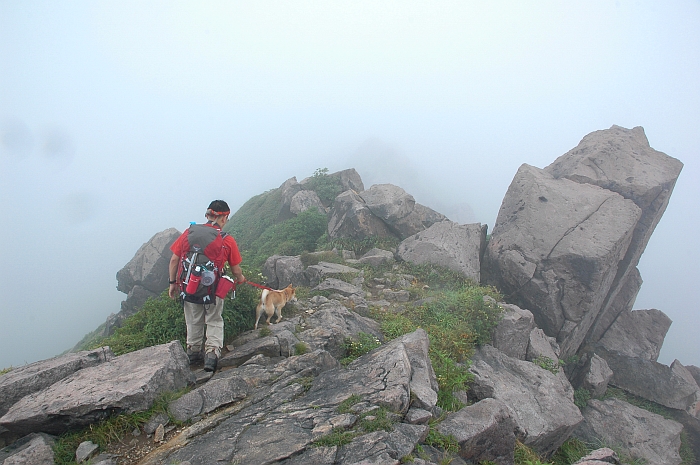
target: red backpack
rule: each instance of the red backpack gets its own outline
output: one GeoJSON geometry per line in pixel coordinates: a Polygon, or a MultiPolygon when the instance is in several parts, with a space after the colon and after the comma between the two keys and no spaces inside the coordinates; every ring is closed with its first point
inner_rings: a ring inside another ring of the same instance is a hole
{"type": "Polygon", "coordinates": [[[179,280],[182,300],[199,304],[206,304],[213,303],[217,285],[223,272],[222,268],[226,258],[224,250],[224,238],[226,234],[207,224],[191,224],[185,237],[185,245],[189,251],[181,256],[179,270],[179,280]]]}

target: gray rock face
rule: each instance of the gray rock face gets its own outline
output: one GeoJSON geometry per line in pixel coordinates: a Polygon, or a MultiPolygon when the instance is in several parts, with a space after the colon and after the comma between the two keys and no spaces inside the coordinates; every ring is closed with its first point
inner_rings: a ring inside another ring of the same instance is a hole
{"type": "Polygon", "coordinates": [[[173,242],[182,234],[173,227],[156,234],[147,242],[141,246],[134,256],[117,274],[117,289],[122,292],[127,293],[137,284],[154,293],[159,294],[168,287],[168,277],[167,273],[169,261],[172,254],[169,249],[173,242]]]}
{"type": "Polygon", "coordinates": [[[363,290],[359,287],[335,278],[327,278],[311,290],[315,291],[328,291],[345,296],[362,295],[364,294],[363,290]]]}
{"type": "Polygon", "coordinates": [[[670,367],[659,363],[635,357],[630,357],[619,353],[607,352],[601,348],[597,351],[601,357],[605,359],[613,373],[610,383],[636,395],[673,409],[683,410],[697,418],[700,405],[700,388],[690,372],[676,359],[670,367]]]}
{"type": "Polygon", "coordinates": [[[393,252],[377,248],[373,248],[367,252],[358,260],[360,263],[367,264],[374,267],[378,267],[387,264],[391,264],[395,262],[394,256],[393,252]]]}
{"type": "Polygon", "coordinates": [[[4,465],[54,465],[54,457],[53,446],[55,442],[55,437],[42,433],[32,433],[15,442],[11,445],[0,450],[0,462],[4,465]]]}
{"type": "Polygon", "coordinates": [[[606,361],[594,353],[587,361],[577,377],[573,382],[574,386],[586,389],[591,393],[591,396],[595,398],[600,397],[606,392],[608,385],[613,376],[613,372],[609,367],[606,361]]]}
{"type": "Polygon", "coordinates": [[[519,429],[518,437],[527,445],[544,455],[548,455],[555,451],[569,436],[583,419],[578,408],[573,404],[573,389],[563,374],[556,375],[529,362],[519,360],[507,356],[491,346],[484,346],[475,353],[470,370],[474,375],[474,380],[470,394],[477,399],[493,398],[501,401],[511,408],[514,419],[519,429]]]}
{"type": "Polygon", "coordinates": [[[341,185],[344,190],[352,190],[358,193],[364,191],[364,186],[361,178],[359,174],[353,167],[349,169],[343,170],[329,174],[328,176],[333,177],[339,180],[341,185]]]}
{"type": "Polygon", "coordinates": [[[604,443],[618,446],[633,458],[646,460],[648,465],[676,465],[681,463],[679,453],[682,425],[676,422],[631,405],[619,399],[611,398],[604,401],[593,399],[589,401],[588,406],[583,410],[584,420],[573,435],[585,441],[593,442],[602,440],[604,443]]]}
{"type": "Polygon", "coordinates": [[[315,209],[321,213],[325,213],[325,208],[320,198],[314,191],[303,190],[296,193],[292,198],[290,202],[290,214],[296,215],[310,209],[315,209]]]}
{"type": "Polygon", "coordinates": [[[558,346],[553,338],[547,336],[540,328],[534,328],[530,333],[525,360],[530,361],[546,358],[556,362],[559,360],[558,346]]]}
{"type": "Polygon", "coordinates": [[[531,309],[539,326],[549,335],[556,337],[561,347],[561,358],[567,358],[576,353],[604,304],[609,290],[616,276],[618,265],[625,255],[641,212],[635,204],[615,193],[588,184],[578,184],[567,179],[555,179],[544,171],[524,164],[519,169],[504,198],[492,236],[487,248],[485,260],[489,273],[488,282],[498,286],[504,293],[517,297],[525,308],[531,309]]]}
{"type": "Polygon", "coordinates": [[[620,465],[620,461],[618,457],[616,452],[611,449],[607,448],[601,448],[593,451],[589,454],[583,457],[573,465],[603,465],[607,464],[620,465]]]}
{"type": "Polygon", "coordinates": [[[111,360],[115,356],[108,346],[93,350],[67,354],[16,368],[0,377],[0,416],[4,415],[12,405],[25,396],[42,390],[82,369],[92,367],[111,360]]]}
{"type": "Polygon", "coordinates": [[[626,129],[614,126],[608,130],[591,133],[575,148],[541,171],[525,165],[518,171],[503,202],[487,253],[488,281],[520,300],[525,307],[539,310],[535,315],[538,325],[561,344],[563,359],[573,355],[584,342],[593,344],[601,338],[620,312],[630,309],[641,283],[636,266],[649,238],[664,211],[682,166],[680,162],[650,147],[642,128],[626,129]]]}
{"type": "Polygon", "coordinates": [[[262,272],[266,279],[266,285],[274,289],[282,289],[291,284],[295,287],[309,285],[308,279],[304,272],[304,266],[299,256],[285,256],[273,255],[266,260],[263,266],[262,272]]]}
{"type": "Polygon", "coordinates": [[[387,224],[396,237],[403,239],[425,229],[430,225],[424,225],[423,220],[427,218],[424,206],[419,214],[415,208],[416,203],[414,197],[407,193],[400,187],[390,184],[372,185],[368,190],[359,194],[371,212],[387,224]]]}
{"type": "Polygon", "coordinates": [[[308,266],[304,272],[308,285],[312,287],[316,286],[326,278],[340,278],[344,275],[357,275],[361,272],[359,269],[340,264],[320,261],[318,264],[308,266]]]}
{"type": "Polygon", "coordinates": [[[634,228],[632,239],[615,278],[591,335],[592,342],[596,342],[616,316],[622,309],[613,305],[616,295],[625,284],[628,273],[637,265],[649,239],[665,210],[678,177],[684,165],[678,160],[651,148],[642,127],[627,129],[617,126],[613,126],[607,130],[596,131],[584,137],[576,148],[561,156],[545,169],[556,178],[567,178],[583,184],[595,185],[618,194],[634,202],[641,209],[642,214],[634,228]]]}
{"type": "Polygon", "coordinates": [[[505,354],[511,357],[523,360],[526,358],[529,342],[530,334],[534,327],[534,317],[530,311],[522,309],[515,305],[500,303],[499,304],[504,310],[503,317],[494,330],[492,337],[493,346],[505,354]]]}
{"type": "Polygon", "coordinates": [[[454,436],[460,446],[460,457],[478,463],[485,461],[492,461],[502,465],[513,464],[517,426],[510,409],[505,403],[495,399],[487,398],[448,416],[437,428],[440,433],[454,436]]]}
{"type": "MultiPolygon", "coordinates": [[[[397,463],[413,451],[416,444],[425,439],[429,428],[425,425],[414,425],[400,422],[411,403],[411,392],[425,382],[425,371],[412,365],[429,365],[426,333],[416,332],[382,346],[356,360],[346,368],[319,361],[319,356],[331,360],[327,353],[320,351],[287,359],[272,365],[252,363],[217,374],[212,380],[237,379],[249,386],[246,397],[209,419],[207,425],[193,425],[175,440],[177,447],[166,447],[142,461],[143,465],[179,463],[187,461],[192,465],[215,463],[343,464],[360,463],[397,463]],[[313,447],[313,443],[332,432],[334,428],[358,432],[357,436],[348,444],[338,447],[313,447]],[[364,433],[360,423],[368,421],[381,411],[389,412],[397,422],[388,430],[364,433]],[[339,411],[341,404],[346,405],[345,410],[339,411]]],[[[217,398],[218,394],[192,391],[190,400],[217,398]]]]}
{"type": "Polygon", "coordinates": [[[331,238],[346,237],[357,239],[363,239],[369,237],[394,237],[394,235],[387,225],[370,210],[363,199],[354,191],[349,190],[338,195],[333,203],[329,214],[328,233],[331,238]]]}
{"type": "Polygon", "coordinates": [[[41,431],[57,434],[95,422],[114,412],[125,412],[129,413],[146,410],[161,393],[180,389],[194,382],[194,375],[190,372],[188,358],[178,341],[151,347],[117,357],[96,366],[82,369],[42,390],[26,396],[14,404],[0,420],[0,425],[17,434],[41,431]]]}
{"type": "Polygon", "coordinates": [[[631,357],[638,357],[646,360],[657,361],[665,336],[672,322],[663,312],[655,309],[648,310],[622,311],[599,342],[607,351],[618,352],[631,357]]]}
{"type": "Polygon", "coordinates": [[[428,263],[442,266],[465,275],[476,282],[480,282],[481,255],[485,244],[486,234],[486,225],[477,224],[461,225],[445,220],[434,224],[425,230],[405,239],[398,247],[397,253],[403,260],[418,264],[428,263]]]}
{"type": "Polygon", "coordinates": [[[168,288],[168,266],[172,254],[169,248],[181,233],[174,228],[170,228],[154,235],[148,242],[142,245],[131,260],[117,273],[117,289],[127,294],[126,300],[121,303],[121,312],[111,315],[106,322],[106,329],[103,335],[110,336],[116,328],[120,326],[122,321],[138,311],[148,298],[155,297],[168,288]]]}

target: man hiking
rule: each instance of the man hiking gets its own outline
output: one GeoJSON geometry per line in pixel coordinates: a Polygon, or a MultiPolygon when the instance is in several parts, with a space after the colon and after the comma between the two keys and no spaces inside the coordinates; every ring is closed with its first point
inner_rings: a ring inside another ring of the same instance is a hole
{"type": "Polygon", "coordinates": [[[234,237],[220,231],[227,223],[230,212],[228,205],[224,200],[213,200],[204,214],[207,220],[206,224],[192,224],[173,244],[170,248],[173,253],[169,265],[169,297],[174,299],[180,296],[183,301],[187,333],[187,353],[191,365],[204,360],[204,371],[215,371],[224,341],[224,322],[222,316],[225,295],[216,295],[216,288],[223,275],[224,266],[227,261],[238,284],[246,281],[240,266],[242,260],[234,237]]]}

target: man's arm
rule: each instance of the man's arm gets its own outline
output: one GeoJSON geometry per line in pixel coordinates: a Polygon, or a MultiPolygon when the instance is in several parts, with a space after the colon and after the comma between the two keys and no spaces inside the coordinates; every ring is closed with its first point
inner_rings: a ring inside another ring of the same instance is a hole
{"type": "Polygon", "coordinates": [[[235,266],[231,266],[231,269],[233,274],[236,278],[236,282],[240,284],[241,283],[245,283],[246,279],[243,274],[240,265],[233,265],[235,266]]]}
{"type": "Polygon", "coordinates": [[[180,258],[177,254],[173,254],[170,260],[169,265],[169,282],[172,282],[169,286],[169,297],[174,300],[178,294],[178,287],[176,282],[172,283],[174,281],[176,281],[177,275],[177,271],[179,264],[180,258]]]}

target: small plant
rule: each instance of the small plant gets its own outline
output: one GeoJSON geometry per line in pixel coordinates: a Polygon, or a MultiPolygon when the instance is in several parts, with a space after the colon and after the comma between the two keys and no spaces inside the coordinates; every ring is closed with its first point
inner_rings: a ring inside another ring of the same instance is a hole
{"type": "Polygon", "coordinates": [[[0,371],[0,376],[1,376],[11,371],[14,368],[12,366],[5,368],[1,370],[0,371]]]}
{"type": "Polygon", "coordinates": [[[304,391],[308,391],[311,387],[315,378],[312,376],[307,376],[309,377],[301,377],[294,380],[293,383],[300,384],[304,389],[304,391]]]}
{"type": "Polygon", "coordinates": [[[309,349],[309,348],[306,343],[302,342],[299,342],[294,345],[295,354],[298,355],[302,355],[308,353],[309,349]]]}
{"type": "Polygon", "coordinates": [[[576,438],[573,437],[566,440],[552,456],[553,465],[569,465],[574,463],[591,452],[592,449],[584,442],[576,438]]]}
{"type": "Polygon", "coordinates": [[[352,407],[358,403],[362,401],[362,397],[356,394],[352,394],[350,397],[339,404],[336,410],[341,414],[350,413],[352,407]]]}
{"type": "Polygon", "coordinates": [[[361,416],[359,427],[361,429],[366,433],[383,430],[387,432],[393,430],[394,421],[390,418],[389,413],[385,408],[382,407],[366,413],[361,416]]]}
{"type": "Polygon", "coordinates": [[[307,185],[313,190],[314,190],[324,204],[328,204],[331,202],[343,191],[343,187],[340,181],[337,177],[329,176],[327,168],[320,168],[315,170],[315,171],[307,185]]]}
{"type": "Polygon", "coordinates": [[[559,362],[545,356],[539,356],[532,361],[532,362],[543,369],[547,370],[556,375],[559,371],[559,362]]]}
{"type": "Polygon", "coordinates": [[[346,431],[337,427],[329,434],[325,435],[311,443],[311,447],[329,447],[338,446],[338,447],[349,444],[354,438],[360,435],[360,433],[355,431],[346,431]]]}
{"type": "Polygon", "coordinates": [[[272,333],[271,329],[267,326],[262,326],[258,331],[258,336],[261,338],[267,337],[271,335],[272,335],[272,333]]]}
{"type": "Polygon", "coordinates": [[[514,463],[518,465],[552,465],[547,462],[541,462],[541,459],[537,453],[529,447],[524,444],[518,440],[516,440],[515,448],[514,453],[514,463]]]}
{"type": "Polygon", "coordinates": [[[346,366],[354,360],[380,346],[381,342],[377,337],[367,333],[359,332],[356,340],[350,338],[346,339],[344,346],[347,356],[340,360],[342,365],[346,366]]]}
{"type": "Polygon", "coordinates": [[[574,402],[576,406],[580,409],[586,408],[588,402],[591,398],[591,392],[584,388],[579,388],[574,391],[574,402]]]}
{"type": "Polygon", "coordinates": [[[459,453],[460,448],[458,443],[454,436],[450,435],[445,435],[436,430],[431,424],[429,432],[424,442],[427,444],[437,448],[443,449],[444,451],[455,454],[459,453]]]}

